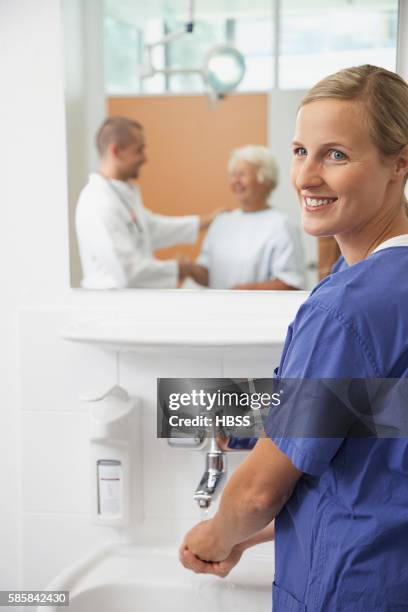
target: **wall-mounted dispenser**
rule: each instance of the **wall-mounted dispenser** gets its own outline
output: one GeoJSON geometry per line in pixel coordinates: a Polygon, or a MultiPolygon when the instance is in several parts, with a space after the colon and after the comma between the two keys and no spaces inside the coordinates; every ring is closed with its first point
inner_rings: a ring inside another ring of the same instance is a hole
{"type": "Polygon", "coordinates": [[[95,397],[82,397],[81,399],[90,403],[90,462],[92,517],[94,523],[120,527],[128,525],[132,519],[141,517],[142,508],[141,489],[140,417],[140,399],[132,397],[122,387],[115,385],[102,395],[95,397]]]}

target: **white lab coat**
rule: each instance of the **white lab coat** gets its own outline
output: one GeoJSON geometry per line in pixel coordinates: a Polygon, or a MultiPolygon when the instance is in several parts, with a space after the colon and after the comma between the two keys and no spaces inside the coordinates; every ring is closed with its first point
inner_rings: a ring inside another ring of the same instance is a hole
{"type": "Polygon", "coordinates": [[[176,288],[178,280],[178,265],[176,260],[161,261],[154,258],[154,250],[180,243],[193,243],[197,240],[199,229],[199,219],[197,215],[178,217],[172,217],[155,214],[144,207],[138,187],[122,181],[113,180],[109,181],[99,174],[91,174],[88,183],[81,192],[76,210],[76,229],[83,273],[82,287],[88,289],[104,289],[133,287],[154,288],[176,288]]]}

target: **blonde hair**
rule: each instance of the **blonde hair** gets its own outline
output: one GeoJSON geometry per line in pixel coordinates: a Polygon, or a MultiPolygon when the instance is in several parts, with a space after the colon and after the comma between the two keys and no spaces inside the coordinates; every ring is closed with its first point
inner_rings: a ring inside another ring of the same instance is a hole
{"type": "MultiPolygon", "coordinates": [[[[408,83],[398,75],[383,68],[371,65],[362,65],[362,66],[346,68],[328,76],[320,81],[309,90],[301,102],[299,108],[316,100],[327,98],[334,98],[346,100],[361,101],[365,108],[367,125],[371,139],[381,154],[387,157],[398,154],[408,143],[408,83]]],[[[403,202],[408,215],[408,203],[404,194],[403,202]]],[[[407,182],[408,176],[407,172],[404,184],[407,182]]]]}
{"type": "Polygon", "coordinates": [[[244,161],[254,165],[257,171],[257,177],[259,181],[266,184],[269,188],[269,193],[276,188],[278,180],[278,168],[275,159],[270,151],[267,147],[259,145],[246,145],[246,146],[239,148],[233,150],[228,163],[228,171],[232,173],[238,161],[244,161]]]}

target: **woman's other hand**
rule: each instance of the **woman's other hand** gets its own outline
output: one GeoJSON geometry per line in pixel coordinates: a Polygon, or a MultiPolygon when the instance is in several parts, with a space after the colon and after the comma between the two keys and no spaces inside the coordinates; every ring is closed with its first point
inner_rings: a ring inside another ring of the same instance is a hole
{"type": "Polygon", "coordinates": [[[244,549],[243,544],[237,544],[231,551],[229,555],[225,560],[217,562],[205,561],[202,560],[192,553],[188,548],[184,547],[180,548],[179,557],[180,561],[184,567],[196,573],[212,574],[222,578],[226,577],[237,563],[238,563],[243,553],[244,549]]]}

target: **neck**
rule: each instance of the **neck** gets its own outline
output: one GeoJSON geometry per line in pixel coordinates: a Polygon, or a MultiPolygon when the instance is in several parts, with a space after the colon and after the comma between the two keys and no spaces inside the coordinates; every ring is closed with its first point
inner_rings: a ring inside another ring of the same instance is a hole
{"type": "Polygon", "coordinates": [[[268,206],[267,202],[265,198],[254,200],[249,200],[242,202],[242,210],[246,212],[254,212],[266,209],[268,206]]]}
{"type": "Polygon", "coordinates": [[[389,214],[387,218],[375,219],[370,223],[349,235],[336,235],[335,237],[339,245],[341,252],[345,259],[348,265],[352,265],[366,258],[381,244],[387,240],[403,234],[408,234],[408,219],[404,209],[400,207],[393,215],[389,214]]]}
{"type": "Polygon", "coordinates": [[[109,180],[118,180],[128,182],[128,178],[123,176],[119,169],[112,164],[107,161],[102,161],[100,165],[99,172],[103,177],[109,180]]]}

